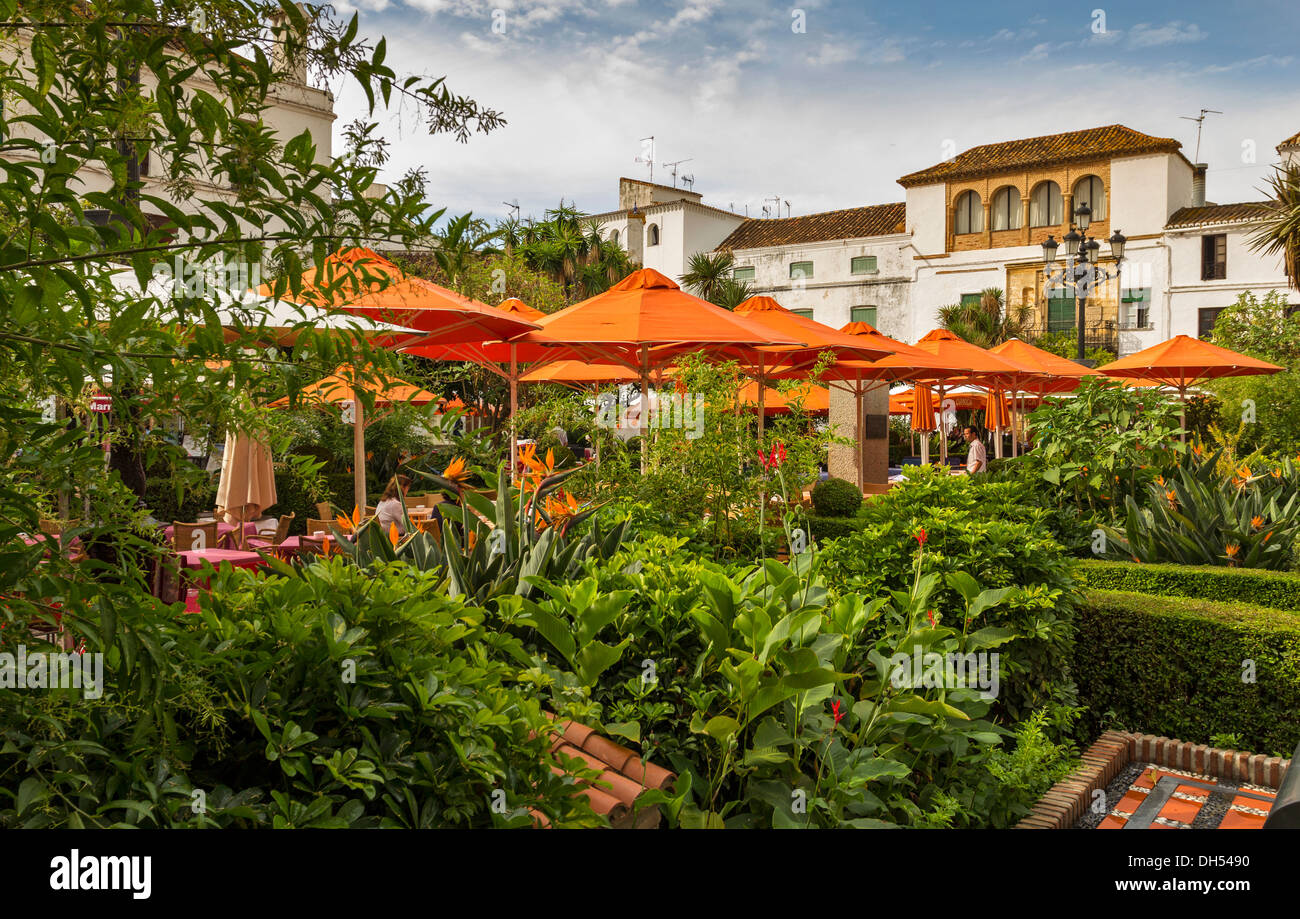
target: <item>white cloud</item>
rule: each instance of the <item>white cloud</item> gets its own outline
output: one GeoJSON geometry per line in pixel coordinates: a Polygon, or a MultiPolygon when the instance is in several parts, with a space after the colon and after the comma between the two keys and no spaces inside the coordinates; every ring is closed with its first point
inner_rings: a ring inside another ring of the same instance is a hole
{"type": "Polygon", "coordinates": [[[1209,35],[1194,23],[1185,23],[1181,21],[1172,21],[1161,26],[1155,26],[1145,23],[1136,24],[1127,34],[1129,46],[1135,48],[1154,47],[1166,45],[1202,41],[1209,35]]]}

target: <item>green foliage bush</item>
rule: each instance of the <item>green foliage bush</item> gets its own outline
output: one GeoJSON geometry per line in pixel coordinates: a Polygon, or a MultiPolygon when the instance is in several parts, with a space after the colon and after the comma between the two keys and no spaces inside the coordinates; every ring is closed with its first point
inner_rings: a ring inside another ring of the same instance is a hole
{"type": "Polygon", "coordinates": [[[145,501],[153,516],[161,522],[195,522],[201,514],[211,514],[215,508],[217,488],[216,474],[199,473],[205,478],[187,476],[183,479],[175,477],[170,470],[163,468],[152,469],[147,479],[145,501]],[[178,501],[178,485],[180,493],[178,501]]]}
{"type": "Polygon", "coordinates": [[[1230,732],[1242,737],[1244,749],[1290,757],[1300,738],[1300,614],[1253,606],[1234,599],[1232,603],[1091,589],[1080,611],[1072,663],[1082,702],[1089,708],[1084,724],[1095,732],[1112,726],[1208,744],[1217,733],[1230,732]],[[1256,683],[1242,680],[1252,662],[1256,683]]]}
{"type": "Polygon", "coordinates": [[[1175,564],[1140,564],[1129,562],[1105,560],[1082,561],[1076,571],[1076,579],[1086,588],[1182,597],[1220,602],[1239,602],[1283,610],[1300,611],[1300,574],[1254,569],[1236,569],[1214,566],[1194,566],[1175,564]]]}
{"type": "Polygon", "coordinates": [[[832,540],[855,534],[863,528],[865,521],[859,516],[846,517],[842,516],[822,516],[818,514],[810,514],[807,519],[812,536],[819,540],[832,540]]]}
{"type": "Polygon", "coordinates": [[[862,492],[852,483],[840,478],[829,478],[818,482],[812,489],[811,498],[816,513],[824,517],[854,517],[863,501],[862,492]]]}
{"type": "MultiPolygon", "coordinates": [[[[866,503],[858,517],[864,522],[859,532],[829,543],[824,552],[826,581],[833,593],[877,596],[881,591],[903,589],[914,580],[920,530],[926,531],[923,571],[944,574],[965,572],[987,588],[1010,588],[1011,594],[998,611],[997,625],[1013,629],[1017,637],[1008,648],[1015,652],[1000,700],[1012,718],[1019,719],[1047,703],[1073,704],[1069,656],[1074,637],[1074,605],[1077,599],[1071,560],[1042,523],[1042,510],[1018,503],[1020,491],[1014,483],[981,481],[981,477],[955,476],[917,466],[901,484],[866,503]]],[[[937,614],[950,617],[962,598],[951,585],[937,587],[932,601],[937,614]]]]}
{"type": "Polygon", "coordinates": [[[336,559],[267,577],[237,570],[219,575],[200,615],[184,616],[159,605],[139,610],[132,626],[108,637],[102,698],[83,699],[79,690],[0,693],[0,827],[345,827],[528,826],[530,806],[539,808],[557,825],[600,825],[569,780],[552,773],[548,719],[524,672],[532,665],[517,639],[484,627],[486,613],[435,590],[436,577],[401,566],[365,570],[336,559]],[[493,793],[505,793],[506,814],[493,813],[493,793]],[[205,810],[195,812],[193,790],[205,794],[205,810]],[[135,662],[122,652],[134,640],[135,662]]]}

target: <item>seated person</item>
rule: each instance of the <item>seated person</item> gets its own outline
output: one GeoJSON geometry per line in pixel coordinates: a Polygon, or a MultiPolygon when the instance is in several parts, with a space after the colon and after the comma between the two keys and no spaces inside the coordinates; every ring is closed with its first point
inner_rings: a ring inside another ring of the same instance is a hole
{"type": "Polygon", "coordinates": [[[405,515],[403,509],[403,499],[409,490],[411,479],[404,475],[397,475],[389,483],[376,507],[376,517],[381,530],[385,534],[389,533],[392,526],[396,527],[399,536],[405,536],[405,515]]]}

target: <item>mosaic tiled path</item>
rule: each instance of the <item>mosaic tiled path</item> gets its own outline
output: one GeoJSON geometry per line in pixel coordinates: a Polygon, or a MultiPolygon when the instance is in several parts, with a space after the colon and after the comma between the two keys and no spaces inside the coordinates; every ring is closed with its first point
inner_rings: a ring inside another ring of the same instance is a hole
{"type": "Polygon", "coordinates": [[[1142,763],[1134,763],[1125,768],[1106,788],[1105,813],[1091,811],[1075,823],[1075,828],[1122,829],[1257,829],[1263,826],[1276,794],[1273,790],[1250,784],[1237,784],[1195,773],[1142,763]]]}

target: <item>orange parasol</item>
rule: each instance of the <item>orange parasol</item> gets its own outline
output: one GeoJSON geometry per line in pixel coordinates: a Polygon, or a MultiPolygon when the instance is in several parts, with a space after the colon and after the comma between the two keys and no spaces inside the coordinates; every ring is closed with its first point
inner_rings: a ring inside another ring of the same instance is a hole
{"type": "MultiPolygon", "coordinates": [[[[295,294],[290,290],[280,295],[280,299],[332,309],[338,309],[375,320],[431,333],[423,342],[473,342],[510,337],[538,327],[531,319],[486,305],[426,280],[407,275],[394,263],[367,248],[357,247],[339,251],[327,257],[320,266],[308,270],[300,277],[301,289],[295,294]]],[[[272,295],[272,285],[264,284],[257,291],[264,296],[272,295]]]]}
{"type": "Polygon", "coordinates": [[[638,381],[638,374],[622,365],[593,363],[576,360],[554,362],[528,371],[520,376],[520,382],[591,383],[625,383],[638,381]]]}
{"type": "MultiPolygon", "coordinates": [[[[991,353],[1014,360],[1018,363],[1035,369],[1045,375],[1032,382],[1033,391],[1041,398],[1048,393],[1059,393],[1070,392],[1077,388],[1083,377],[1099,375],[1098,371],[1069,359],[1029,344],[1017,338],[1012,338],[990,349],[991,353]]],[[[1019,455],[1019,435],[1012,437],[1012,456],[1019,455]]],[[[1013,398],[1019,403],[1024,402],[1020,394],[1023,390],[1023,384],[1015,386],[1013,398]]],[[[1024,412],[1018,411],[1017,416],[1024,412]]]]}
{"type": "MultiPolygon", "coordinates": [[[[805,384],[788,394],[771,387],[764,387],[764,414],[778,414],[792,411],[792,402],[802,401],[802,411],[809,414],[823,414],[829,412],[829,388],[810,384],[805,384]]],[[[740,389],[738,399],[744,405],[756,408],[758,389],[758,382],[751,380],[740,389]]]]}
{"type": "Polygon", "coordinates": [[[1005,396],[1005,391],[998,389],[989,389],[983,406],[985,413],[985,427],[998,433],[1010,426],[1009,417],[1009,412],[1005,396]]]}
{"type": "MultiPolygon", "coordinates": [[[[1108,376],[1146,380],[1176,388],[1183,406],[1180,416],[1185,429],[1185,405],[1188,388],[1198,383],[1230,376],[1271,374],[1283,371],[1283,367],[1241,354],[1199,339],[1180,334],[1166,341],[1098,368],[1099,372],[1108,376]]],[[[1185,443],[1186,430],[1181,435],[1185,443]]]]}
{"type": "MultiPolygon", "coordinates": [[[[332,374],[303,388],[299,395],[303,400],[320,404],[335,404],[350,403],[354,430],[354,496],[357,508],[363,511],[366,506],[364,425],[362,402],[358,397],[359,390],[369,393],[376,405],[390,405],[398,403],[424,404],[440,401],[440,397],[402,380],[382,377],[371,371],[362,372],[343,365],[332,374]]],[[[287,407],[292,403],[288,396],[269,403],[272,408],[287,407]]]]}

